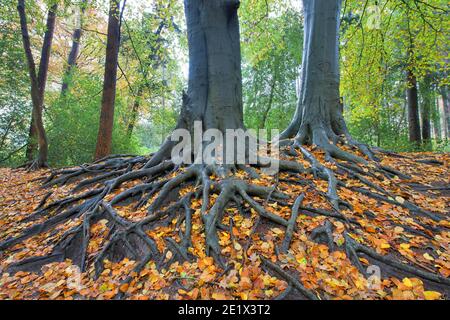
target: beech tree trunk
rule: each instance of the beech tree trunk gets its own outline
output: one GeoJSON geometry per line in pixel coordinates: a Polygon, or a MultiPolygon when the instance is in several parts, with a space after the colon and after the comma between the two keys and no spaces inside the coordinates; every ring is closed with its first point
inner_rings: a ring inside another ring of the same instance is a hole
{"type": "Polygon", "coordinates": [[[417,146],[421,144],[422,139],[421,138],[421,134],[419,116],[418,92],[417,85],[417,80],[415,76],[412,71],[408,69],[407,72],[407,98],[408,114],[409,136],[409,141],[413,143],[417,146]]]}
{"type": "Polygon", "coordinates": [[[189,77],[187,97],[187,108],[192,114],[192,120],[201,120],[205,130],[212,128],[221,130],[243,128],[242,80],[239,24],[237,12],[240,2],[236,0],[185,0],[189,47],[189,77]]]}
{"type": "Polygon", "coordinates": [[[21,31],[25,53],[28,65],[31,84],[31,94],[33,107],[32,112],[31,124],[29,132],[29,143],[26,154],[28,159],[32,161],[35,145],[37,139],[38,151],[38,155],[35,164],[37,168],[47,166],[48,156],[48,143],[43,122],[43,111],[44,97],[49,65],[52,41],[54,33],[57,5],[55,4],[49,9],[46,24],[46,30],[44,36],[38,73],[36,75],[36,67],[32,53],[25,9],[25,0],[18,0],[18,4],[17,8],[19,13],[20,19],[21,31]]]}
{"type": "MultiPolygon", "coordinates": [[[[188,89],[183,98],[183,103],[177,124],[176,129],[185,129],[193,132],[195,121],[202,121],[203,131],[210,129],[216,129],[223,132],[227,129],[244,129],[243,114],[242,81],[241,64],[240,37],[238,13],[239,0],[184,0],[187,27],[189,56],[189,70],[188,89]]],[[[146,166],[150,167],[170,157],[170,152],[177,143],[167,139],[156,154],[146,166]]],[[[194,158],[196,151],[194,145],[194,158]]]]}
{"type": "Polygon", "coordinates": [[[301,143],[313,143],[317,145],[327,145],[329,140],[335,142],[339,140],[339,136],[349,136],[340,106],[340,98],[339,87],[340,83],[339,54],[338,50],[340,21],[341,0],[303,0],[304,22],[304,47],[301,79],[300,97],[294,118],[290,125],[281,135],[280,139],[287,139],[296,136],[297,141],[301,143]]]}
{"type": "Polygon", "coordinates": [[[85,10],[86,2],[88,0],[83,0],[81,4],[80,3],[81,8],[81,12],[79,12],[77,19],[77,24],[75,29],[72,35],[72,44],[70,52],[68,57],[67,64],[62,85],[61,94],[63,97],[67,92],[69,85],[70,80],[71,82],[71,77],[73,70],[76,66],[77,60],[79,54],[80,46],[80,41],[82,33],[82,21],[85,10]]]}
{"type": "Polygon", "coordinates": [[[111,153],[112,145],[112,138],[114,119],[114,114],[117,74],[118,58],[120,43],[120,0],[111,0],[110,4],[108,24],[107,39],[106,56],[104,78],[102,102],[100,117],[100,121],[95,154],[95,159],[103,158],[111,153]]]}

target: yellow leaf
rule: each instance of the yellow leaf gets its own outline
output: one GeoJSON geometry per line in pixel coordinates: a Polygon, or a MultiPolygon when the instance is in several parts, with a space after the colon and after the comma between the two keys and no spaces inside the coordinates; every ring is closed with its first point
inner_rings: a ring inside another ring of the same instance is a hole
{"type": "Polygon", "coordinates": [[[426,300],[436,300],[440,299],[441,295],[441,293],[433,291],[424,291],[424,296],[426,300]]]}
{"type": "Polygon", "coordinates": [[[409,278],[404,278],[402,281],[404,285],[410,288],[414,287],[413,286],[413,284],[409,278]]]}
{"type": "Polygon", "coordinates": [[[394,232],[398,234],[402,233],[404,230],[404,228],[400,227],[398,227],[398,226],[394,228],[394,232]]]}
{"type": "Polygon", "coordinates": [[[390,244],[386,243],[382,243],[381,246],[382,249],[386,249],[390,248],[390,244]]]}
{"type": "Polygon", "coordinates": [[[430,255],[428,253],[424,253],[426,254],[423,254],[423,257],[428,260],[430,261],[434,261],[434,258],[430,255]]]}
{"type": "Polygon", "coordinates": [[[401,243],[403,244],[400,244],[400,247],[405,250],[408,250],[410,248],[410,244],[405,243],[401,243]]]}

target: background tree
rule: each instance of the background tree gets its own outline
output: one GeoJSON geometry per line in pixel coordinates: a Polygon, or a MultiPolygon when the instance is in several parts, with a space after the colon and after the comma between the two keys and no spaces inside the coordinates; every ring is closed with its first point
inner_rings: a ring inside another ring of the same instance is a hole
{"type": "MultiPolygon", "coordinates": [[[[447,69],[446,57],[448,50],[445,39],[445,30],[448,24],[446,17],[448,6],[444,1],[437,0],[425,3],[421,1],[377,1],[376,5],[368,0],[346,2],[344,17],[352,17],[344,20],[345,31],[342,35],[341,58],[343,74],[341,87],[344,98],[347,118],[350,130],[354,136],[363,141],[398,150],[409,150],[418,146],[409,142],[409,132],[406,91],[413,86],[407,82],[409,78],[416,79],[418,91],[427,74],[442,73],[447,69]],[[373,15],[374,7],[379,14],[373,15]],[[353,81],[356,77],[363,81],[353,81]]],[[[419,137],[420,121],[418,115],[414,117],[415,139],[419,137]]],[[[446,77],[438,76],[435,82],[437,88],[446,82],[446,77]]],[[[433,138],[433,147],[445,148],[445,144],[441,144],[439,139],[433,138]]],[[[443,118],[440,111],[435,117],[443,118]]],[[[418,109],[422,100],[419,96],[418,109]]]]}
{"type": "Polygon", "coordinates": [[[75,28],[73,32],[72,39],[72,43],[70,52],[68,56],[67,63],[62,86],[61,90],[61,94],[64,96],[67,92],[71,78],[73,74],[73,70],[76,66],[77,60],[79,54],[80,48],[80,42],[82,34],[82,26],[84,17],[84,13],[86,9],[87,4],[87,0],[82,0],[79,9],[77,6],[75,9],[76,13],[75,24],[75,28]]]}
{"type": "Polygon", "coordinates": [[[343,151],[335,145],[344,138],[350,143],[358,147],[372,158],[371,152],[365,147],[353,141],[347,129],[341,108],[339,54],[339,42],[341,1],[309,1],[303,1],[304,20],[304,41],[300,97],[294,117],[287,129],[280,136],[281,140],[295,137],[295,144],[300,145],[307,143],[316,145],[322,148],[333,157],[353,161],[362,160],[343,151]],[[326,25],[322,21],[327,21],[326,25]]]}
{"type": "Polygon", "coordinates": [[[114,109],[116,94],[116,86],[117,74],[118,58],[120,43],[120,1],[115,0],[111,0],[109,13],[108,24],[107,42],[105,64],[105,68],[103,88],[103,95],[100,116],[100,122],[95,155],[95,159],[99,159],[108,155],[111,153],[112,140],[114,117],[114,109]]]}
{"type": "Polygon", "coordinates": [[[27,60],[31,85],[31,94],[33,106],[29,138],[29,146],[27,150],[27,156],[30,160],[35,139],[37,138],[39,150],[37,158],[31,166],[33,168],[39,168],[47,166],[48,156],[48,143],[43,121],[43,109],[45,89],[46,85],[50,58],[50,54],[54,31],[56,16],[57,4],[53,4],[49,10],[46,25],[46,31],[44,36],[38,73],[36,73],[36,68],[32,52],[25,9],[25,0],[18,0],[18,4],[17,8],[19,13],[23,44],[27,60]]]}
{"type": "Polygon", "coordinates": [[[246,1],[241,4],[240,13],[242,32],[242,50],[243,54],[242,61],[243,74],[244,118],[246,126],[250,128],[264,128],[268,130],[284,128],[289,124],[297,99],[297,86],[302,54],[302,17],[300,11],[290,3],[285,1],[246,1]]]}
{"type": "Polygon", "coordinates": [[[2,18],[0,22],[0,134],[0,166],[4,166],[22,164],[25,157],[25,151],[28,144],[29,121],[31,112],[31,104],[29,90],[29,79],[27,65],[24,55],[22,39],[19,27],[19,16],[17,13],[17,0],[9,0],[0,9],[2,18]]]}

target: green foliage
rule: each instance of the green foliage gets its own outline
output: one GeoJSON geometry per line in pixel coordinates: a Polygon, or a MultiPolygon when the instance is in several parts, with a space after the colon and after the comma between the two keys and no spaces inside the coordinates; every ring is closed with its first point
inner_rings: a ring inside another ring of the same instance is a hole
{"type": "Polygon", "coordinates": [[[17,2],[10,0],[5,0],[0,7],[0,117],[0,166],[10,166],[19,163],[24,156],[25,146],[28,134],[29,120],[31,116],[31,105],[29,99],[29,88],[28,71],[24,56],[22,41],[20,33],[16,32],[15,25],[18,21],[15,4],[17,2]]]}
{"type": "MultiPolygon", "coordinates": [[[[99,107],[101,104],[102,83],[103,79],[99,76],[95,77],[80,72],[73,76],[72,88],[68,94],[64,97],[56,96],[47,111],[47,118],[48,137],[50,142],[49,149],[49,161],[54,166],[68,166],[83,163],[91,162],[94,154],[99,122],[99,107]]],[[[135,137],[129,138],[126,134],[126,124],[124,120],[127,109],[127,97],[118,96],[116,100],[115,111],[115,117],[113,135],[113,153],[137,153],[139,149],[138,143],[135,137]]]]}
{"type": "MultiPolygon", "coordinates": [[[[444,76],[448,71],[448,44],[446,32],[449,26],[447,2],[441,0],[425,1],[374,1],[358,0],[356,1],[347,1],[343,15],[341,45],[342,68],[341,91],[346,104],[346,117],[351,131],[355,138],[370,144],[401,151],[407,151],[415,149],[408,141],[406,101],[406,70],[412,70],[419,83],[419,87],[423,87],[427,76],[433,78],[434,90],[448,84],[448,78],[444,76]]],[[[439,114],[434,113],[434,122],[438,121],[439,114]]]]}
{"type": "Polygon", "coordinates": [[[245,3],[241,9],[242,37],[243,65],[244,107],[246,127],[254,129],[282,129],[288,125],[295,110],[297,98],[296,93],[296,82],[301,64],[302,42],[302,21],[300,13],[285,2],[275,1],[270,1],[266,3],[259,1],[250,1],[245,3]]]}

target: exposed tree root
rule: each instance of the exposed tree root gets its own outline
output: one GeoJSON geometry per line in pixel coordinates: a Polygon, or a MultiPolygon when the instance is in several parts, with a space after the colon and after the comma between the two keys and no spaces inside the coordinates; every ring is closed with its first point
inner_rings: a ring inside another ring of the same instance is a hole
{"type": "Polygon", "coordinates": [[[310,291],[305,288],[296,278],[285,271],[283,269],[267,259],[262,257],[261,260],[264,266],[265,266],[280,276],[291,286],[301,292],[301,294],[305,296],[307,299],[312,300],[318,300],[318,298],[310,291]]]}
{"type": "MultiPolygon", "coordinates": [[[[193,201],[201,201],[200,213],[204,228],[206,251],[226,273],[230,266],[222,253],[218,235],[219,231],[229,232],[233,238],[233,219],[229,219],[228,227],[223,224],[227,208],[232,206],[243,216],[247,207],[259,216],[252,233],[263,220],[285,228],[285,235],[280,246],[280,253],[284,254],[289,251],[293,237],[298,227],[297,223],[300,212],[309,215],[326,217],[324,223],[312,231],[310,237],[313,241],[326,244],[332,250],[343,250],[350,261],[366,276],[366,271],[360,260],[362,254],[407,274],[412,274],[428,281],[450,286],[450,280],[418,266],[406,264],[393,257],[382,255],[371,248],[355,240],[351,234],[362,226],[357,219],[345,215],[342,210],[352,210],[352,205],[339,197],[340,188],[345,188],[378,201],[391,204],[407,209],[417,225],[432,232],[441,232],[446,226],[433,226],[426,221],[441,222],[446,217],[423,209],[409,201],[398,199],[381,185],[372,181],[380,181],[380,177],[408,179],[408,175],[371,160],[376,158],[370,149],[365,146],[352,142],[352,146],[361,152],[366,159],[341,150],[335,145],[321,139],[319,147],[324,150],[326,163],[322,162],[296,139],[286,151],[290,157],[303,158],[311,165],[306,169],[300,162],[289,160],[280,160],[280,171],[288,173],[296,179],[278,179],[273,188],[248,182],[261,176],[258,171],[262,165],[249,166],[193,165],[184,168],[175,166],[169,159],[154,164],[149,158],[124,155],[108,157],[78,168],[67,168],[52,172],[50,176],[42,182],[44,188],[67,185],[73,185],[72,195],[49,203],[54,191],[49,191],[40,202],[33,213],[20,222],[24,223],[35,222],[19,235],[7,239],[0,243],[0,251],[7,251],[23,241],[48,231],[69,220],[80,219],[82,223],[65,232],[54,246],[52,253],[45,256],[28,258],[9,266],[9,271],[28,270],[39,271],[42,266],[51,262],[70,259],[84,271],[91,265],[95,265],[95,278],[102,273],[104,260],[117,261],[127,257],[137,261],[134,272],[139,273],[149,261],[155,261],[159,269],[166,268],[176,261],[191,261],[195,258],[190,250],[192,243],[191,239],[193,210],[191,205],[193,201]],[[326,193],[316,190],[328,200],[331,209],[317,208],[301,205],[306,195],[302,194],[295,199],[289,220],[266,209],[269,203],[289,204],[290,196],[277,190],[278,182],[297,184],[314,188],[314,182],[300,177],[311,173],[317,179],[325,181],[328,186],[326,193]],[[106,243],[93,261],[87,256],[91,226],[102,219],[106,219],[109,232],[106,243]],[[179,236],[164,238],[165,248],[162,252],[148,233],[158,226],[170,224],[176,218],[179,236]],[[147,216],[139,221],[134,221],[121,216],[116,208],[132,203],[136,209],[146,208],[147,216]],[[337,247],[333,238],[333,220],[344,222],[344,243],[337,247]],[[343,181],[350,177],[366,187],[347,186],[343,181]],[[235,175],[239,171],[247,175],[248,179],[242,179],[235,175]],[[191,190],[180,197],[179,191],[187,188],[191,190]],[[362,169],[361,165],[370,165],[373,170],[362,169]]],[[[318,299],[318,294],[306,289],[293,275],[265,257],[261,256],[263,265],[285,280],[290,286],[276,298],[283,299],[295,289],[308,299],[318,299]]],[[[429,233],[396,223],[410,233],[429,238],[429,233]]],[[[133,279],[129,275],[122,283],[127,284],[133,279]]],[[[116,298],[123,298],[125,293],[119,292],[116,298]]],[[[250,238],[245,247],[245,253],[251,242],[250,238]]]]}

